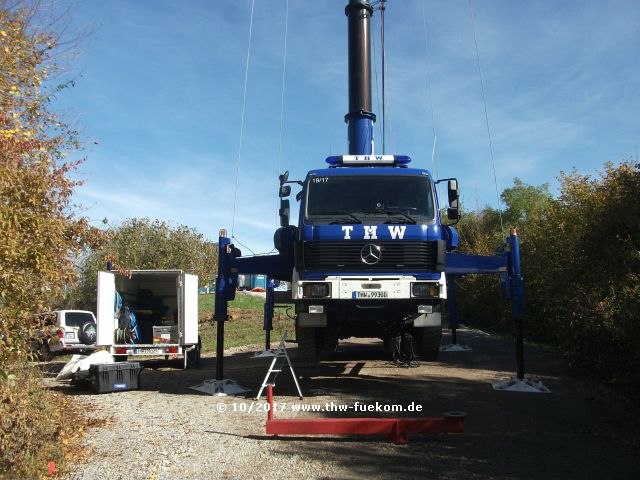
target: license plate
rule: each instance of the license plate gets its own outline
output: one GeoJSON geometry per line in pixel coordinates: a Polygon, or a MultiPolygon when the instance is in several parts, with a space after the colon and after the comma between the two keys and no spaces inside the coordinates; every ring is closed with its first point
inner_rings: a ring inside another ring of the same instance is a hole
{"type": "Polygon", "coordinates": [[[65,339],[74,339],[75,337],[75,333],[73,332],[65,332],[65,339]]]}
{"type": "Polygon", "coordinates": [[[388,291],[375,291],[354,291],[352,294],[352,298],[357,299],[375,299],[388,298],[388,291]]]}
{"type": "Polygon", "coordinates": [[[156,355],[160,355],[164,354],[164,352],[162,348],[134,348],[133,350],[133,354],[139,354],[156,355]]]}

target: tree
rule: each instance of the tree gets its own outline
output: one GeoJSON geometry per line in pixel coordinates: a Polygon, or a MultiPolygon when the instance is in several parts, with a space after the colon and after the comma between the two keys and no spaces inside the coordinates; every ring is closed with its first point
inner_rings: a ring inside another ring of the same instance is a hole
{"type": "MultiPolygon", "coordinates": [[[[460,235],[460,251],[480,255],[491,255],[502,243],[508,234],[508,227],[517,226],[522,246],[522,263],[524,269],[531,263],[529,233],[545,224],[542,220],[553,200],[548,183],[538,186],[528,185],[516,176],[512,186],[502,191],[501,198],[506,208],[502,214],[502,221],[506,231],[501,231],[500,212],[488,206],[477,212],[469,212],[464,214],[458,228],[460,235]]],[[[501,298],[497,275],[470,275],[458,282],[460,293],[460,309],[466,321],[473,321],[477,326],[503,331],[510,331],[512,327],[508,303],[501,298]]]]}
{"type": "Polygon", "coordinates": [[[74,283],[77,273],[73,258],[85,248],[98,245],[102,236],[98,229],[90,226],[88,220],[74,212],[71,201],[74,187],[81,183],[70,179],[70,174],[81,162],[66,160],[68,154],[79,147],[77,136],[50,110],[52,97],[45,92],[43,82],[56,69],[55,54],[60,42],[55,32],[42,31],[33,24],[34,10],[18,4],[10,7],[3,1],[0,5],[0,266],[0,377],[10,361],[23,357],[33,330],[38,327],[38,314],[51,309],[68,285],[74,283]]]}
{"type": "Polygon", "coordinates": [[[145,218],[134,218],[126,221],[120,226],[109,231],[109,239],[101,249],[91,252],[84,263],[81,286],[72,297],[75,304],[91,309],[95,308],[97,272],[105,269],[108,261],[120,268],[128,270],[141,269],[178,269],[197,274],[201,286],[208,284],[217,269],[217,245],[207,240],[194,229],[182,225],[174,227],[167,223],[159,220],[152,221],[145,218]]]}
{"type": "Polygon", "coordinates": [[[508,226],[514,226],[519,227],[519,230],[523,230],[528,221],[533,221],[543,212],[553,199],[553,197],[549,191],[549,183],[536,186],[526,184],[516,176],[513,187],[504,190],[501,195],[501,199],[507,208],[504,213],[504,220],[508,226]]]}

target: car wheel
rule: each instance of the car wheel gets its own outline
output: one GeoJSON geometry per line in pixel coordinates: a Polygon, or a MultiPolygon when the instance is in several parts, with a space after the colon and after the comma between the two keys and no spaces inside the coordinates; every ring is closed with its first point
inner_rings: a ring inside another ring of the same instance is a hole
{"type": "Polygon", "coordinates": [[[92,345],[96,342],[97,334],[96,324],[93,322],[87,322],[83,324],[79,330],[78,336],[80,341],[84,344],[88,345],[92,345]]]}

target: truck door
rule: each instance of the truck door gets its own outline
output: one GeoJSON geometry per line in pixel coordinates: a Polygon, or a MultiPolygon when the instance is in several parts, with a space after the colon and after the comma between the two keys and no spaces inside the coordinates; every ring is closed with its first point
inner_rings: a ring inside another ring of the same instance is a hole
{"type": "Polygon", "coordinates": [[[97,346],[109,346],[113,345],[114,337],[114,330],[116,327],[116,321],[114,315],[115,281],[115,274],[108,272],[98,271],[97,288],[97,338],[96,342],[97,346]]]}
{"type": "Polygon", "coordinates": [[[198,344],[198,276],[190,274],[183,274],[183,291],[181,296],[183,304],[181,309],[183,313],[181,321],[182,322],[181,329],[183,333],[183,344],[188,345],[198,344]]]}

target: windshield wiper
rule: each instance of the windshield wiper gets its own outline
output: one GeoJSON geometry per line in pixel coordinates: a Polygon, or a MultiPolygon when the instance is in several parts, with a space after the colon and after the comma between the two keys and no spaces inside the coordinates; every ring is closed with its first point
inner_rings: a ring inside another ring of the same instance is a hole
{"type": "Polygon", "coordinates": [[[416,220],[407,214],[400,212],[385,211],[384,213],[391,216],[399,216],[403,217],[403,221],[398,220],[394,220],[396,221],[390,219],[385,222],[385,224],[400,223],[417,224],[416,220]]]}
{"type": "Polygon", "coordinates": [[[363,222],[359,218],[351,213],[344,211],[332,211],[328,212],[324,212],[315,215],[320,216],[324,216],[341,215],[349,219],[345,222],[344,218],[335,220],[329,223],[330,224],[353,223],[361,224],[363,222]]]}

